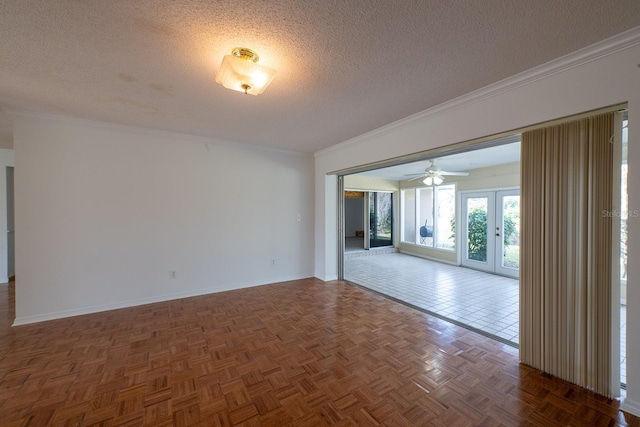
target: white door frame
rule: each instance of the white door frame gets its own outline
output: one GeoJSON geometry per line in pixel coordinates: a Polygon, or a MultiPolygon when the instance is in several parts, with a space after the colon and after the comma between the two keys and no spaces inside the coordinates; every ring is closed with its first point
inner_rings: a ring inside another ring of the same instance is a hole
{"type": "Polygon", "coordinates": [[[503,220],[502,201],[505,196],[519,195],[519,188],[504,188],[502,189],[489,189],[480,191],[476,190],[470,191],[460,192],[460,232],[458,241],[460,264],[467,267],[479,270],[517,278],[519,277],[519,269],[510,268],[502,266],[502,254],[504,250],[504,242],[502,226],[503,220]],[[468,230],[467,215],[467,200],[476,198],[485,198],[487,201],[487,244],[486,261],[481,261],[468,259],[467,253],[468,247],[467,242],[468,230]]]}
{"type": "Polygon", "coordinates": [[[493,215],[495,207],[495,191],[475,191],[469,192],[461,193],[461,219],[460,236],[461,264],[464,266],[488,272],[494,272],[495,239],[491,238],[492,232],[495,228],[495,215],[493,215]],[[486,199],[487,211],[487,240],[486,261],[474,260],[468,258],[468,246],[467,242],[468,234],[468,219],[467,202],[470,199],[486,199]]]}

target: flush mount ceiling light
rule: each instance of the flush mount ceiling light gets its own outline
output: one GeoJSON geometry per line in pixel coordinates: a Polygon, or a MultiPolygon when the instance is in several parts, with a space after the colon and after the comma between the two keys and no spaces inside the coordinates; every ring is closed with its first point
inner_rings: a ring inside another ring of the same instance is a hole
{"type": "Polygon", "coordinates": [[[234,48],[231,55],[225,55],[219,70],[216,76],[216,82],[222,85],[226,88],[242,92],[246,94],[258,95],[263,92],[275,76],[276,71],[270,68],[261,66],[257,64],[259,58],[258,54],[250,49],[244,48],[234,48]]]}

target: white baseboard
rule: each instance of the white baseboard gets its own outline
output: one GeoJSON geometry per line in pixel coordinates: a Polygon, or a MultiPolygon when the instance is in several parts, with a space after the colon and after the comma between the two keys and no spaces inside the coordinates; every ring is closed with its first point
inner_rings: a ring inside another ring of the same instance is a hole
{"type": "Polygon", "coordinates": [[[423,254],[403,249],[399,249],[398,252],[407,255],[409,255],[429,260],[446,264],[454,266],[458,266],[460,265],[455,262],[454,262],[435,257],[433,257],[423,254]]]}
{"type": "Polygon", "coordinates": [[[17,326],[46,321],[69,317],[89,314],[106,311],[178,299],[204,295],[233,290],[266,285],[282,282],[305,279],[314,276],[310,273],[308,274],[295,275],[271,278],[266,281],[252,281],[219,286],[212,288],[206,288],[190,291],[144,298],[136,299],[101,305],[92,306],[27,316],[16,317],[12,326],[17,326]]]}
{"type": "Polygon", "coordinates": [[[620,408],[621,410],[629,413],[635,416],[636,416],[640,417],[640,403],[638,402],[632,401],[627,398],[626,397],[620,408]]]}

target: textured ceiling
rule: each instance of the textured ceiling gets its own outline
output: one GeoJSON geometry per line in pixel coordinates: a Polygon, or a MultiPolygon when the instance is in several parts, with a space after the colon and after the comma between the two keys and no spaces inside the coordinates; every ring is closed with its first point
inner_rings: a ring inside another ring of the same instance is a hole
{"type": "MultiPolygon", "coordinates": [[[[474,1],[436,0],[279,0],[191,0],[17,0],[0,2],[0,108],[58,114],[224,139],[257,145],[313,152],[372,130],[640,25],[640,2],[636,0],[492,0],[474,1]],[[238,45],[258,51],[262,63],[279,71],[271,86],[261,96],[247,96],[215,84],[214,78],[222,57],[238,45]]],[[[0,143],[6,145],[7,131],[0,118],[0,143]]]]}

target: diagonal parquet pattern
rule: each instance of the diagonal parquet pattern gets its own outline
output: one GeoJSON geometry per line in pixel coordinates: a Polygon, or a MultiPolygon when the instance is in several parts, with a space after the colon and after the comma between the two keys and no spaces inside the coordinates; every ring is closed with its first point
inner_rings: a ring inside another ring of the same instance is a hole
{"type": "Polygon", "coordinates": [[[0,289],[0,426],[232,426],[236,425],[291,426],[353,425],[426,426],[531,426],[640,425],[639,419],[619,412],[618,402],[601,397],[530,368],[519,365],[515,349],[346,283],[306,279],[10,328],[13,318],[12,285],[0,289]]]}

